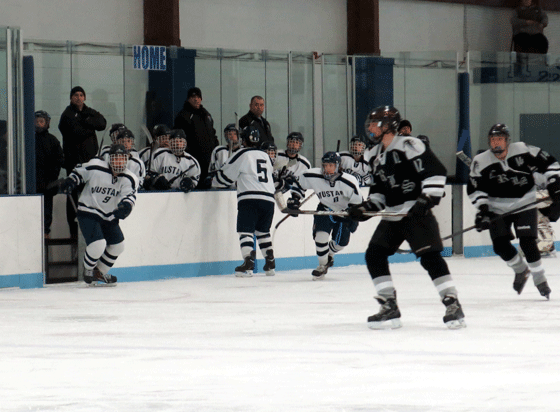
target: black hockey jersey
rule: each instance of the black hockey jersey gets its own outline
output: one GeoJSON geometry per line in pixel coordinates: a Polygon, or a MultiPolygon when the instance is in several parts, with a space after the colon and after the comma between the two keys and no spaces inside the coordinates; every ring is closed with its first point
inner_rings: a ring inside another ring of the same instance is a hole
{"type": "Polygon", "coordinates": [[[536,201],[536,187],[534,173],[541,173],[547,180],[553,176],[560,176],[560,166],[554,157],[537,147],[528,145],[522,142],[516,142],[509,145],[506,157],[502,162],[489,150],[475,156],[471,165],[467,193],[474,206],[478,208],[483,204],[487,204],[491,212],[502,214],[529,204],[536,201]]]}
{"type": "MultiPolygon", "coordinates": [[[[414,204],[420,195],[424,194],[436,199],[444,196],[446,177],[446,169],[432,151],[421,141],[415,137],[395,136],[391,143],[385,150],[382,143],[374,147],[370,161],[374,181],[370,187],[369,199],[381,208],[385,208],[387,212],[406,214],[414,204]]],[[[399,217],[385,217],[382,219],[393,220],[399,220],[399,217]]]]}

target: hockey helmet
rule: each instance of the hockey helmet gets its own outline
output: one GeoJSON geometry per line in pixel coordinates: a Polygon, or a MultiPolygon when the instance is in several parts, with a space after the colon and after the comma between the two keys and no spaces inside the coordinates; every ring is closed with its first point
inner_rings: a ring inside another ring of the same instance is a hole
{"type": "Polygon", "coordinates": [[[356,135],[357,136],[353,136],[350,142],[350,146],[349,150],[353,157],[358,157],[362,156],[364,152],[367,147],[367,142],[365,137],[356,135]]]}
{"type": "Polygon", "coordinates": [[[497,154],[501,154],[506,150],[509,145],[510,141],[510,132],[508,127],[504,124],[500,123],[493,125],[489,131],[488,136],[488,144],[492,153],[497,154]],[[501,144],[495,145],[497,146],[492,147],[492,137],[505,137],[505,148],[501,144]]]}
{"type": "Polygon", "coordinates": [[[409,120],[403,119],[400,123],[398,129],[398,131],[399,135],[406,136],[411,136],[412,130],[412,126],[409,120]],[[404,130],[407,126],[409,130],[407,131],[404,130]]]}
{"type": "Polygon", "coordinates": [[[167,125],[163,124],[159,124],[153,127],[152,134],[154,138],[157,142],[160,147],[169,147],[169,136],[171,132],[171,130],[167,125]]]}
{"type": "Polygon", "coordinates": [[[227,145],[233,149],[237,149],[240,145],[239,132],[235,125],[236,124],[230,123],[224,129],[224,137],[226,141],[227,145]]]}
{"type": "Polygon", "coordinates": [[[273,142],[267,141],[263,142],[260,148],[268,154],[270,158],[273,165],[274,165],[277,155],[277,147],[273,142]]]}
{"type": "Polygon", "coordinates": [[[322,172],[325,179],[333,181],[339,174],[339,169],[341,161],[340,155],[336,152],[327,152],[323,155],[321,160],[322,164],[322,172]],[[334,168],[329,165],[333,165],[334,163],[334,168]]]}
{"type": "Polygon", "coordinates": [[[301,133],[297,132],[291,132],[287,137],[287,146],[286,153],[289,155],[296,155],[301,149],[303,145],[304,141],[303,135],[301,133]]]}
{"type": "Polygon", "coordinates": [[[253,126],[248,126],[241,130],[241,136],[243,143],[245,147],[259,147],[261,143],[261,138],[259,130],[253,126]]]}
{"type": "Polygon", "coordinates": [[[43,110],[40,110],[35,112],[35,131],[38,133],[44,132],[44,131],[49,129],[50,125],[50,121],[51,117],[50,116],[47,112],[43,110]],[[39,121],[38,123],[37,119],[42,119],[45,121],[43,122],[39,121]]]}
{"type": "Polygon", "coordinates": [[[121,144],[129,151],[133,149],[134,149],[135,139],[133,132],[126,128],[122,128],[118,130],[116,138],[116,143],[121,144]]]}
{"type": "Polygon", "coordinates": [[[182,155],[185,151],[187,147],[187,142],[185,132],[181,129],[174,129],[170,131],[169,142],[169,146],[174,155],[178,156],[182,155]]]}
{"type": "Polygon", "coordinates": [[[382,140],[384,135],[388,133],[397,133],[398,128],[401,121],[401,117],[399,112],[394,106],[379,106],[370,112],[366,118],[365,129],[366,134],[374,143],[378,143],[382,140]],[[369,129],[372,124],[381,129],[381,133],[375,134],[369,129]],[[384,126],[387,129],[383,130],[384,126]]]}
{"type": "Polygon", "coordinates": [[[110,137],[113,144],[117,142],[116,141],[118,135],[121,130],[125,130],[126,128],[126,126],[124,124],[120,123],[115,123],[111,125],[111,128],[109,132],[110,137]]]}
{"type": "Polygon", "coordinates": [[[129,152],[124,145],[120,144],[114,144],[110,146],[109,155],[109,163],[112,170],[115,175],[123,173],[126,169],[127,164],[129,157],[129,152]]]}

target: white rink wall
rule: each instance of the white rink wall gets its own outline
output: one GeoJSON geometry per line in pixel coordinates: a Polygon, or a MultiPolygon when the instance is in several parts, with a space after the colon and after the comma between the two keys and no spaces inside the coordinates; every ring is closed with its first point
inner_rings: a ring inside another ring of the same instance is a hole
{"type": "MultiPolygon", "coordinates": [[[[235,191],[210,191],[185,194],[180,192],[160,193],[139,193],[136,206],[129,218],[120,223],[125,235],[125,249],[112,271],[121,281],[137,281],[184,277],[231,274],[241,261],[238,237],[236,231],[237,202],[235,191]]],[[[43,283],[42,196],[0,196],[0,260],[0,287],[41,287],[43,283]]],[[[277,261],[277,270],[291,270],[316,267],[317,261],[312,234],[313,217],[308,215],[287,219],[278,229],[274,238],[274,248],[277,261]]],[[[336,267],[364,263],[364,253],[380,218],[373,218],[366,222],[362,222],[351,238],[350,243],[335,259],[336,267]]],[[[472,230],[464,234],[464,251],[466,258],[492,254],[491,242],[487,232],[480,233],[472,230]]],[[[452,232],[451,217],[452,204],[451,186],[447,185],[447,195],[434,210],[438,220],[442,236],[447,236],[452,232]]],[[[474,223],[475,210],[464,191],[463,220],[465,228],[474,223]]],[[[62,195],[55,198],[55,220],[59,227],[53,227],[53,234],[61,233],[60,226],[66,227],[65,219],[60,216],[59,206],[64,204],[62,195]]],[[[397,254],[391,258],[391,262],[407,262],[415,259],[414,254],[397,254]]],[[[317,200],[315,196],[304,205],[307,210],[316,208],[317,200]]],[[[276,209],[272,229],[285,216],[276,209]]],[[[444,242],[446,256],[451,255],[451,239],[444,242]]],[[[264,261],[259,250],[257,267],[262,269],[264,261]]],[[[560,223],[554,223],[555,231],[560,231],[560,223]]],[[[362,192],[366,197],[368,189],[363,187],[362,192]]],[[[406,242],[400,249],[408,249],[406,242]]]]}

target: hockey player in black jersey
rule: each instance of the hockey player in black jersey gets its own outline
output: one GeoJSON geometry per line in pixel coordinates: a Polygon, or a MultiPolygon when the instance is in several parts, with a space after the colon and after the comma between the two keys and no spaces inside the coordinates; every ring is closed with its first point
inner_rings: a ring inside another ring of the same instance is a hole
{"type": "Polygon", "coordinates": [[[390,106],[382,106],[375,109],[368,115],[365,126],[367,134],[374,143],[379,143],[374,148],[371,160],[373,179],[368,200],[357,206],[349,209],[349,213],[355,220],[366,220],[362,212],[383,210],[406,215],[405,217],[383,217],[373,235],[366,252],[366,263],[378,295],[376,298],[381,305],[380,312],[368,318],[368,326],[373,329],[397,328],[402,326],[400,319],[401,315],[396,300],[396,292],[389,269],[388,257],[394,254],[404,239],[408,242],[423,267],[429,274],[446,308],[443,321],[450,328],[458,328],[466,326],[462,309],[457,298],[457,291],[447,265],[441,254],[443,246],[437,221],[431,210],[443,197],[446,178],[446,169],[435,155],[423,142],[416,138],[396,135],[400,120],[399,110],[390,106]]]}
{"type": "Polygon", "coordinates": [[[235,268],[235,276],[240,277],[252,277],[256,255],[253,238],[255,234],[265,262],[263,269],[267,276],[273,276],[275,272],[275,261],[270,233],[270,229],[273,219],[275,203],[274,197],[275,189],[273,179],[273,166],[270,158],[267,153],[259,149],[262,141],[257,127],[249,126],[242,130],[241,135],[244,147],[231,156],[223,167],[217,171],[212,183],[213,187],[227,188],[236,183],[238,204],[237,227],[242,255],[244,260],[243,264],[235,268]]]}
{"type": "Polygon", "coordinates": [[[489,229],[494,251],[515,271],[513,287],[517,294],[521,293],[530,274],[540,294],[548,299],[551,291],[545,276],[536,240],[538,236],[537,211],[535,206],[536,196],[536,186],[533,173],[543,174],[547,181],[547,188],[553,204],[539,210],[552,221],[556,221],[560,216],[560,166],[554,157],[538,148],[521,142],[510,143],[510,132],[505,124],[496,124],[490,128],[488,136],[489,149],[475,156],[471,165],[467,192],[472,203],[478,210],[475,222],[478,231],[489,229]],[[511,229],[512,225],[519,240],[519,245],[525,256],[526,262],[510,242],[515,238],[511,229]],[[506,213],[524,206],[528,208],[513,214],[506,213]]]}
{"type": "Polygon", "coordinates": [[[108,272],[124,249],[124,237],[119,224],[119,219],[124,219],[129,216],[135,203],[138,186],[138,178],[126,167],[130,155],[124,146],[118,144],[111,146],[108,161],[97,157],[84,164],[77,165],[71,173],[62,183],[59,191],[69,195],[79,185],[85,185],[79,198],[77,214],[78,222],[86,243],[86,247],[84,255],[84,281],[89,284],[96,280],[105,283],[115,283],[118,279],[108,272]]]}

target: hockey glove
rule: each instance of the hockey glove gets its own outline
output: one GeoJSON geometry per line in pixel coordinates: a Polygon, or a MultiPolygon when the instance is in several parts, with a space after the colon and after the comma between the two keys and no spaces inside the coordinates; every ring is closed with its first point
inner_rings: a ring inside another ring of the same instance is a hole
{"type": "Polygon", "coordinates": [[[555,176],[550,179],[548,184],[547,186],[547,190],[553,202],[560,202],[560,179],[555,176]]]}
{"type": "MultiPolygon", "coordinates": [[[[300,206],[301,206],[301,202],[300,198],[296,196],[293,196],[287,200],[287,208],[290,210],[299,210],[300,206]]],[[[297,214],[288,214],[291,216],[296,217],[299,215],[297,214]]]]}
{"type": "Polygon", "coordinates": [[[128,202],[121,201],[113,212],[113,215],[118,219],[124,219],[129,216],[132,210],[132,205],[128,202]]]}
{"type": "Polygon", "coordinates": [[[154,190],[158,190],[162,191],[171,189],[170,188],[170,184],[169,182],[163,174],[159,174],[153,181],[153,185],[152,186],[154,190]]]}
{"type": "Polygon", "coordinates": [[[540,212],[545,216],[552,222],[557,222],[560,217],[560,201],[553,200],[552,204],[546,207],[539,209],[540,212]]]}
{"type": "Polygon", "coordinates": [[[68,177],[62,181],[59,188],[59,193],[61,193],[69,195],[76,189],[77,185],[74,179],[70,177],[68,177]]]}
{"type": "Polygon", "coordinates": [[[365,212],[377,212],[381,210],[378,206],[369,200],[367,200],[358,205],[353,205],[348,208],[348,215],[352,220],[357,221],[366,221],[372,217],[364,215],[365,212]]]}
{"type": "Polygon", "coordinates": [[[421,194],[417,199],[415,204],[411,208],[408,212],[408,217],[420,217],[428,215],[429,211],[435,204],[431,197],[425,194],[421,194]]]}
{"type": "Polygon", "coordinates": [[[490,209],[487,204],[481,205],[477,214],[476,213],[475,221],[476,231],[481,232],[490,228],[491,221],[496,215],[488,210],[490,209]]]}
{"type": "Polygon", "coordinates": [[[146,177],[144,178],[143,187],[145,190],[150,191],[148,190],[153,190],[153,184],[155,179],[158,175],[156,172],[152,171],[147,171],[146,173],[146,177]]]}
{"type": "Polygon", "coordinates": [[[185,177],[180,181],[180,185],[179,186],[182,191],[186,193],[187,193],[193,190],[196,186],[193,180],[189,177],[185,177]]]}

